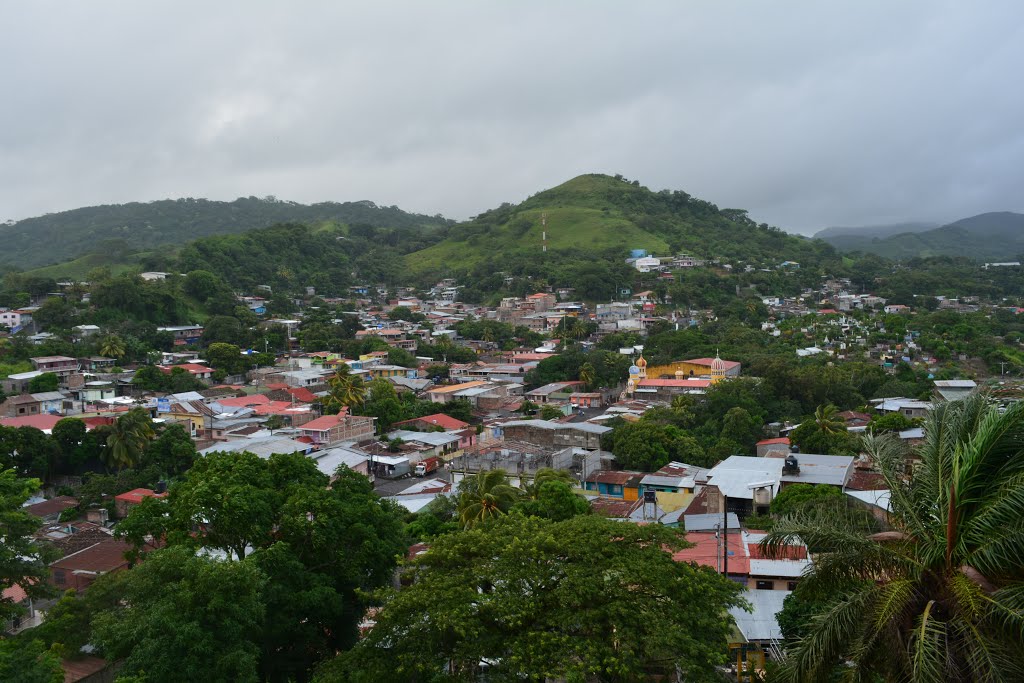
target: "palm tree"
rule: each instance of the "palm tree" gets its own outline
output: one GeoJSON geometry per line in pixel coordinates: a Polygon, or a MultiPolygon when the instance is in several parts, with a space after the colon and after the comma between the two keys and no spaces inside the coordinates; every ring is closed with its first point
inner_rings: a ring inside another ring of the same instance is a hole
{"type": "Polygon", "coordinates": [[[588,389],[592,387],[596,378],[596,370],[593,364],[589,361],[582,364],[579,371],[579,379],[584,385],[588,389]]]}
{"type": "Polygon", "coordinates": [[[121,470],[126,467],[133,467],[137,465],[144,451],[154,436],[151,418],[144,410],[138,408],[132,410],[118,418],[113,424],[108,427],[108,434],[105,447],[101,453],[101,457],[106,465],[112,469],[121,470]]]}
{"type": "Polygon", "coordinates": [[[846,426],[845,421],[837,415],[838,411],[837,407],[833,404],[829,404],[824,406],[818,406],[815,411],[813,420],[819,432],[826,435],[835,435],[846,431],[846,426]]]}
{"type": "Polygon", "coordinates": [[[542,468],[537,471],[532,480],[528,482],[524,479],[521,485],[521,489],[526,497],[532,500],[537,500],[540,489],[543,484],[550,481],[559,481],[571,485],[575,484],[573,477],[567,470],[558,470],[551,468],[542,468]]]}
{"type": "Polygon", "coordinates": [[[343,363],[328,381],[329,394],[325,403],[326,408],[336,413],[340,411],[342,407],[355,407],[364,401],[367,387],[361,378],[351,374],[347,365],[343,363]]]}
{"type": "Polygon", "coordinates": [[[480,471],[460,484],[461,492],[458,499],[459,518],[465,529],[475,525],[505,514],[521,495],[521,491],[510,484],[505,470],[480,471]]]}
{"type": "Polygon", "coordinates": [[[909,477],[893,435],[876,436],[864,442],[890,487],[889,530],[876,534],[846,523],[842,515],[826,516],[800,512],[779,520],[763,543],[765,553],[779,552],[784,544],[799,538],[818,551],[811,574],[804,578],[797,591],[830,596],[827,606],[810,622],[808,634],[790,646],[782,669],[786,681],[824,681],[844,661],[848,680],[884,679],[915,682],[1024,681],[1024,659],[1020,652],[1024,636],[1024,403],[1018,403],[1001,414],[982,394],[936,406],[925,423],[925,442],[915,451],[920,460],[909,477]]]}
{"type": "Polygon", "coordinates": [[[122,339],[117,334],[109,334],[101,341],[99,351],[101,356],[109,357],[119,359],[123,357],[125,353],[125,345],[122,339]]]}

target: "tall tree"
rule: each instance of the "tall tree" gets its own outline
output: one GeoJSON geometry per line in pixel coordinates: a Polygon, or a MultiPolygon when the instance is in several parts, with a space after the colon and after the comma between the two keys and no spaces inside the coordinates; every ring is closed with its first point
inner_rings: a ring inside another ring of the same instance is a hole
{"type": "Polygon", "coordinates": [[[1018,402],[1001,414],[982,394],[936,406],[926,420],[924,444],[916,451],[921,463],[908,483],[898,448],[890,448],[891,436],[875,437],[869,445],[890,489],[889,531],[875,534],[849,523],[841,516],[815,514],[813,509],[779,519],[764,543],[766,553],[778,552],[786,542],[799,538],[817,551],[815,566],[798,588],[830,597],[826,609],[813,618],[806,635],[789,649],[784,668],[785,681],[825,680],[841,662],[848,662],[848,675],[861,681],[874,676],[887,680],[924,681],[1024,681],[1024,659],[1020,655],[1024,621],[1024,405],[1018,402]]]}
{"type": "MultiPolygon", "coordinates": [[[[42,549],[33,539],[31,535],[39,526],[39,521],[21,507],[39,487],[41,483],[35,479],[19,479],[13,469],[0,470],[0,592],[17,585],[30,597],[37,599],[48,595],[48,571],[42,549]]],[[[15,604],[8,598],[0,598],[0,624],[23,612],[23,607],[15,604]]]]}
{"type": "Polygon", "coordinates": [[[360,377],[352,374],[346,364],[341,364],[335,374],[328,379],[329,394],[325,402],[325,410],[335,413],[339,412],[343,407],[351,408],[362,404],[366,396],[366,385],[360,377]]]}
{"type": "Polygon", "coordinates": [[[317,681],[378,681],[477,680],[486,661],[490,680],[646,681],[653,673],[675,675],[678,668],[689,681],[718,680],[716,667],[725,662],[730,623],[726,609],[739,603],[740,587],[707,568],[672,560],[672,550],[687,546],[680,532],[657,525],[626,525],[594,516],[577,516],[562,523],[511,514],[486,527],[437,537],[429,551],[410,564],[416,581],[399,591],[387,593],[373,629],[355,648],[320,671],[317,681]]]}
{"type": "Polygon", "coordinates": [[[460,493],[458,499],[459,519],[466,528],[494,519],[505,514],[515,504],[521,493],[519,489],[511,485],[504,470],[481,471],[460,483],[460,493]]]}
{"type": "Polygon", "coordinates": [[[125,356],[125,345],[121,337],[115,334],[111,334],[106,336],[101,340],[99,350],[101,356],[119,359],[125,356]]]}
{"type": "Polygon", "coordinates": [[[143,453],[154,436],[152,421],[148,414],[141,408],[136,408],[121,416],[108,428],[106,446],[101,455],[106,465],[112,469],[120,470],[128,467],[133,467],[138,464],[143,453]]]}
{"type": "Polygon", "coordinates": [[[199,680],[257,681],[259,650],[253,640],[265,616],[262,595],[267,580],[256,566],[248,563],[221,561],[197,555],[187,547],[172,547],[151,553],[144,562],[124,574],[121,581],[122,601],[117,607],[97,616],[93,633],[95,642],[107,658],[123,660],[121,675],[144,675],[146,680],[189,682],[199,680]]]}

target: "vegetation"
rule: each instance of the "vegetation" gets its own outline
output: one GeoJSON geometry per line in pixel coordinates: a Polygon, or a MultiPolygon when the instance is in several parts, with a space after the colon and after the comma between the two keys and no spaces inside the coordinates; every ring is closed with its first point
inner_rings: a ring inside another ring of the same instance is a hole
{"type": "Polygon", "coordinates": [[[597,516],[576,516],[560,522],[509,514],[475,529],[436,538],[430,551],[409,564],[416,580],[399,592],[387,591],[373,630],[349,652],[319,670],[316,681],[381,681],[464,680],[480,673],[485,662],[488,676],[500,681],[541,676],[571,680],[620,681],[645,679],[650,673],[684,671],[688,681],[716,680],[715,665],[726,663],[725,646],[729,630],[726,608],[740,603],[739,587],[707,568],[673,561],[671,551],[686,545],[680,532],[655,525],[640,526],[610,521],[597,516]]]}
{"type": "MultiPolygon", "coordinates": [[[[267,198],[248,197],[224,202],[193,198],[89,207],[32,218],[0,226],[5,249],[2,266],[32,267],[81,257],[87,254],[116,254],[119,261],[145,249],[151,251],[143,260],[161,261],[158,252],[165,252],[169,246],[208,236],[246,231],[279,223],[300,222],[315,225],[335,223],[350,225],[350,230],[360,234],[388,234],[389,230],[410,231],[444,229],[449,222],[438,216],[431,217],[403,212],[396,207],[379,207],[370,202],[323,203],[307,205],[267,198]],[[39,244],[47,244],[47,250],[39,250],[39,244]]],[[[111,265],[93,260],[89,265],[111,265]]]]}
{"type": "Polygon", "coordinates": [[[789,648],[783,673],[785,680],[823,680],[848,661],[848,676],[919,681],[1009,681],[1024,678],[1019,648],[1024,621],[1021,616],[1024,568],[1021,519],[1024,469],[1024,404],[1017,403],[1001,414],[982,394],[935,407],[925,423],[925,442],[916,452],[921,461],[910,481],[905,480],[903,459],[894,448],[892,437],[872,437],[865,442],[891,490],[890,532],[873,533],[869,526],[851,524],[848,515],[823,515],[813,509],[795,512],[777,521],[764,544],[765,552],[775,552],[785,543],[800,538],[818,552],[812,573],[802,580],[797,593],[828,597],[802,637],[789,648]]]}

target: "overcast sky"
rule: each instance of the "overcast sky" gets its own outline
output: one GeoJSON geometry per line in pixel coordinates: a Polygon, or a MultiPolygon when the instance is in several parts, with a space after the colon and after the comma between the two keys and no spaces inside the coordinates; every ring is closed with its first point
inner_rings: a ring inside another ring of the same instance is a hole
{"type": "Polygon", "coordinates": [[[60,2],[0,0],[0,221],[95,204],[189,196],[227,199],[258,194],[300,201],[368,199],[412,211],[464,218],[589,172],[620,173],[653,189],[677,188],[791,231],[811,232],[825,226],[954,219],[986,211],[1024,208],[1024,2],[1010,1],[691,2],[513,1],[317,2],[60,2]]]}

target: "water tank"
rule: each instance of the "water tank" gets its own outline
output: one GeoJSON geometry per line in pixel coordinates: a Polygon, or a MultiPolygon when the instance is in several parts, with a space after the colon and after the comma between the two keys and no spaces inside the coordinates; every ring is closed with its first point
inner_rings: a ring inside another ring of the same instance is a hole
{"type": "Polygon", "coordinates": [[[800,472],[798,461],[795,455],[791,454],[785,458],[783,470],[783,474],[795,474],[800,472]]]}

